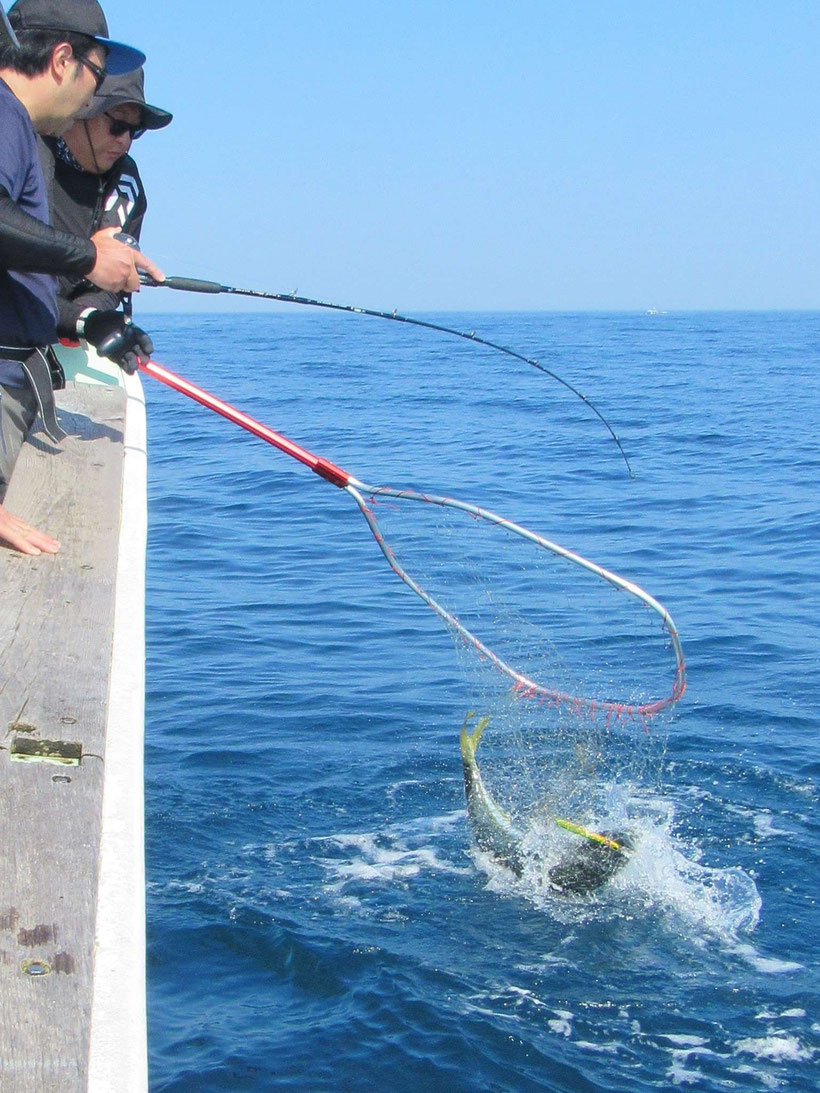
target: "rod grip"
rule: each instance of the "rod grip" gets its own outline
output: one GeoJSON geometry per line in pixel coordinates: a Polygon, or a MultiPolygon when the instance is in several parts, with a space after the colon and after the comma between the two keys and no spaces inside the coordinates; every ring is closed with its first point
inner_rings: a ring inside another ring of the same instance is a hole
{"type": "Polygon", "coordinates": [[[142,284],[151,287],[165,287],[181,291],[201,293],[218,294],[226,290],[217,282],[178,276],[170,276],[160,283],[142,272],[140,278],[142,284]]]}
{"type": "Polygon", "coordinates": [[[167,287],[183,291],[218,294],[222,292],[223,288],[219,283],[210,281],[176,276],[167,277],[164,283],[167,287]]]}

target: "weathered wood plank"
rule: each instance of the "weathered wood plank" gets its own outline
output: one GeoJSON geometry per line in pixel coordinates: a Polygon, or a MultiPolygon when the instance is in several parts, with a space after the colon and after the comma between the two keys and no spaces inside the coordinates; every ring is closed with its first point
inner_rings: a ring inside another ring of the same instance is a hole
{"type": "Polygon", "coordinates": [[[61,422],[72,435],[56,450],[40,433],[23,449],[6,498],[7,508],[62,540],[59,555],[29,558],[0,549],[0,823],[5,836],[0,865],[0,1086],[5,1093],[85,1090],[87,1079],[103,771],[120,516],[125,392],[115,387],[77,388],[61,393],[61,422]],[[11,761],[11,744],[16,737],[81,743],[83,756],[79,767],[11,761]]]}

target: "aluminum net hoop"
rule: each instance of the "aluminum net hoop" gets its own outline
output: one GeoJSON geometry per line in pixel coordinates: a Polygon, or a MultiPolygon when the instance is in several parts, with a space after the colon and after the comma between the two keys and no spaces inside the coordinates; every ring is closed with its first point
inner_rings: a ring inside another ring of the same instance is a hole
{"type": "Polygon", "coordinates": [[[646,720],[678,701],[686,688],[685,663],[677,628],[665,607],[636,584],[557,544],[489,510],[458,499],[385,486],[372,486],[350,477],[344,488],[355,500],[386,560],[397,576],[467,643],[513,681],[513,687],[519,697],[534,698],[542,702],[568,707],[572,711],[593,716],[603,714],[608,720],[637,717],[646,720]],[[461,511],[529,541],[540,549],[573,563],[636,599],[659,616],[670,640],[675,660],[674,682],[670,694],[642,704],[595,699],[551,688],[523,674],[489,648],[455,616],[430,595],[402,566],[384,537],[376,518],[364,495],[372,502],[382,498],[419,502],[461,511]]]}

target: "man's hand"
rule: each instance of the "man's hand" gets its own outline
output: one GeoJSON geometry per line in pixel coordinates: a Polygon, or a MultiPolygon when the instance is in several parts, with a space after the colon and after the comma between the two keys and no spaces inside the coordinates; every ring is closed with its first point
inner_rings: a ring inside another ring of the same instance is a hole
{"type": "Polygon", "coordinates": [[[115,292],[132,292],[140,290],[139,270],[144,270],[155,280],[161,282],[165,279],[163,272],[152,262],[138,250],[132,248],[114,238],[121,230],[115,226],[97,231],[90,239],[97,249],[97,260],[93,268],[86,276],[89,281],[106,291],[115,292]]]}
{"type": "Polygon", "coordinates": [[[61,543],[44,533],[40,532],[9,512],[0,504],[0,541],[7,543],[22,553],[28,555],[38,555],[42,553],[55,554],[59,549],[61,543]]]}
{"type": "Polygon", "coordinates": [[[98,350],[100,354],[117,363],[126,373],[131,374],[137,371],[140,358],[146,359],[150,357],[154,349],[152,341],[148,334],[140,328],[127,320],[121,312],[94,310],[84,318],[83,337],[98,350]]]}

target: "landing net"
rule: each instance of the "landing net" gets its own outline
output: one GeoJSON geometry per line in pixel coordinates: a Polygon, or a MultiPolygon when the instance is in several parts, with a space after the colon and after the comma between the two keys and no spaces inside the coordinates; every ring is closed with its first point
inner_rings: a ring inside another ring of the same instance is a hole
{"type": "Polygon", "coordinates": [[[316,455],[155,362],[143,361],[139,368],[266,441],[354,499],[390,567],[411,590],[427,604],[479,661],[492,667],[521,700],[610,726],[633,720],[643,724],[678,700],[685,689],[684,659],[676,627],[665,608],[636,584],[510,520],[469,502],[408,489],[368,485],[326,459],[316,455]],[[443,513],[459,522],[454,534],[442,535],[437,525],[443,513]],[[388,536],[384,517],[394,513],[406,518],[388,536]],[[642,637],[637,621],[648,618],[660,632],[642,637]]]}
{"type": "Polygon", "coordinates": [[[447,625],[456,638],[484,668],[492,668],[523,703],[559,709],[573,716],[603,722],[606,727],[635,719],[643,724],[679,699],[685,688],[685,666],[677,630],[667,610],[639,586],[540,535],[490,511],[464,501],[410,490],[368,486],[353,479],[344,487],[354,497],[391,568],[447,625]]]}

